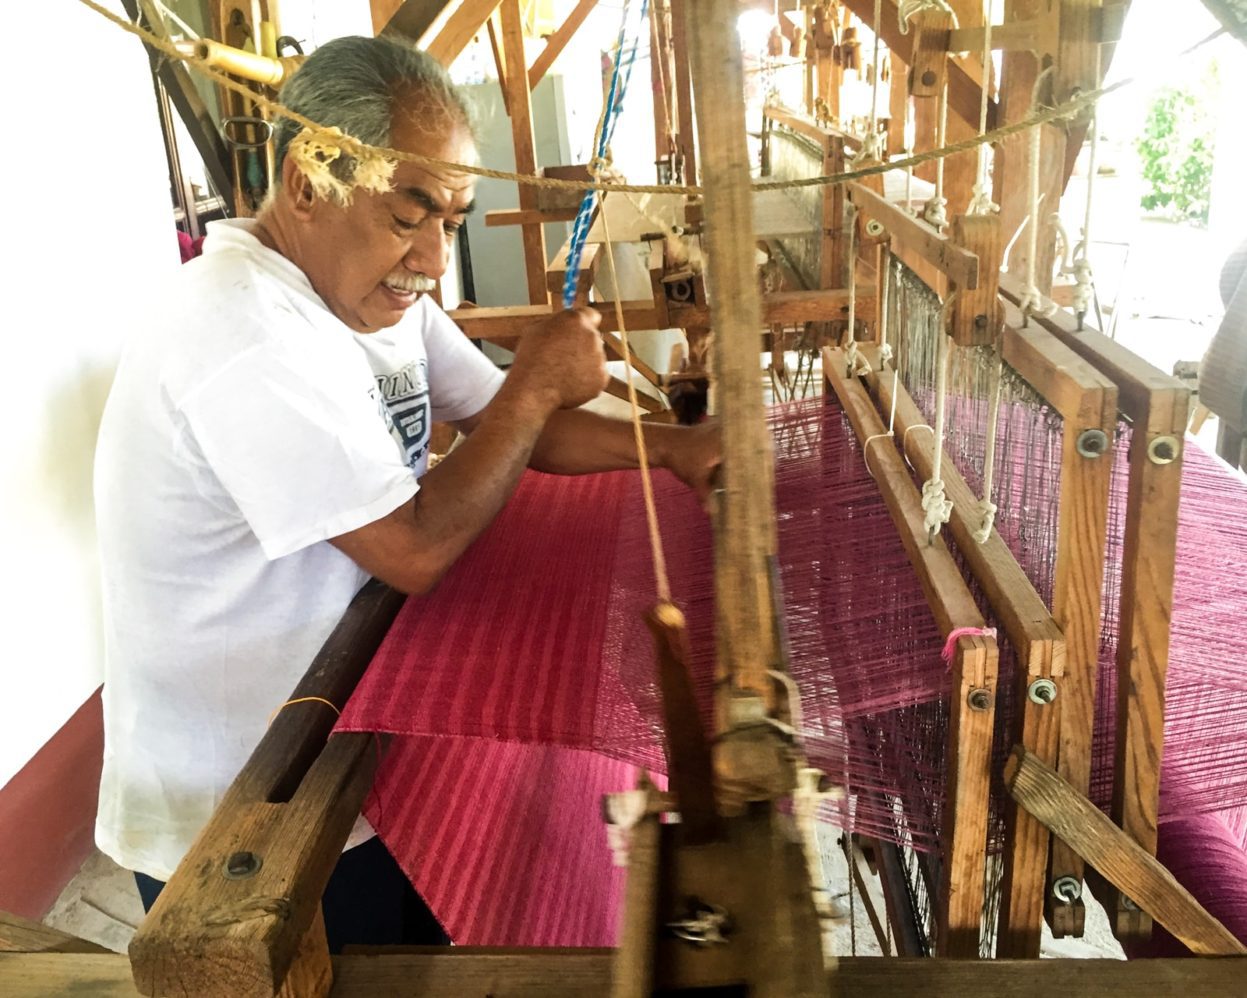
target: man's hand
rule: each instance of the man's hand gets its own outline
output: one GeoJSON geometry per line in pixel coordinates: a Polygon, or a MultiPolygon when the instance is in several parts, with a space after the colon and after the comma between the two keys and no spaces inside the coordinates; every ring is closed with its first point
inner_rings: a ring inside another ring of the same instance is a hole
{"type": "Polygon", "coordinates": [[[703,505],[707,505],[713,489],[717,487],[721,461],[721,434],[717,422],[710,421],[686,428],[671,428],[673,432],[664,433],[659,463],[674,474],[698,495],[703,505]]]}
{"type": "Polygon", "coordinates": [[[594,310],[578,308],[557,313],[545,322],[542,328],[523,337],[518,346],[508,379],[523,386],[523,390],[546,402],[551,410],[577,407],[593,399],[603,391],[609,382],[603,346],[598,330],[602,316],[594,310]]]}

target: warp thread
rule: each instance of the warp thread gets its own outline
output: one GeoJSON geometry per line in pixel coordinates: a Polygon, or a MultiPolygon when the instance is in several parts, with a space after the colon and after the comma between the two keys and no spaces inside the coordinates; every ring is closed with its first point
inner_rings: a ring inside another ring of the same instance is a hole
{"type": "Polygon", "coordinates": [[[974,627],[968,626],[956,628],[950,631],[941,653],[942,661],[951,662],[955,652],[957,641],[963,637],[986,637],[995,639],[998,631],[993,627],[974,627]]]}

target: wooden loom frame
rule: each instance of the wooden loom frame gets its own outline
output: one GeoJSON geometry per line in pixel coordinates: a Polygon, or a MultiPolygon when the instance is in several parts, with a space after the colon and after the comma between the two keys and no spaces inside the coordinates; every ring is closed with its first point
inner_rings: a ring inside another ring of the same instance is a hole
{"type": "MultiPolygon", "coordinates": [[[[134,970],[147,987],[167,993],[232,994],[324,994],[337,972],[336,994],[462,994],[465,986],[511,994],[600,994],[611,978],[608,953],[426,953],[327,958],[316,901],[370,784],[380,743],[367,735],[326,736],[332,720],[313,702],[282,710],[170,884],[134,950],[134,970]]],[[[924,994],[1047,994],[1053,986],[1090,986],[1099,979],[1128,989],[1145,980],[1155,994],[1234,993],[1241,980],[1241,961],[1157,961],[1139,968],[1086,961],[1033,973],[1031,964],[864,960],[840,960],[829,993],[851,993],[857,988],[908,987],[924,994]]],[[[339,703],[376,647],[402,597],[374,583],[363,590],[292,696],[323,695],[339,703]]],[[[96,983],[96,994],[132,994],[124,957],[82,953],[3,958],[20,974],[96,983]]],[[[978,639],[963,640],[959,655],[961,683],[986,682],[990,654],[978,639]]],[[[707,81],[706,62],[726,49],[719,35],[693,41],[703,68],[693,75],[707,81]]],[[[744,834],[761,834],[766,849],[775,850],[775,836],[753,811],[740,826],[744,834]]],[[[802,895],[779,892],[775,916],[793,918],[804,908],[802,895]]],[[[813,952],[785,935],[779,946],[789,955],[814,960],[813,952]]],[[[707,150],[707,187],[713,171],[731,167],[719,150],[707,150]]],[[[641,862],[630,879],[629,893],[644,900],[643,879],[641,862]]],[[[779,879],[791,889],[802,881],[802,870],[792,868],[779,879]]],[[[633,924],[643,927],[650,911],[633,900],[633,924]]],[[[516,329],[535,314],[496,316],[516,329]]],[[[1033,647],[1057,648],[1056,639],[1034,635],[1033,647]]],[[[723,864],[711,863],[700,875],[720,877],[723,864]]],[[[43,947],[48,940],[36,932],[27,947],[43,947]]],[[[634,967],[624,946],[621,968],[634,967]]],[[[767,698],[771,692],[764,682],[754,692],[767,698]]],[[[958,819],[967,830],[971,823],[964,810],[958,819]]],[[[865,394],[845,385],[859,403],[865,394]]]]}

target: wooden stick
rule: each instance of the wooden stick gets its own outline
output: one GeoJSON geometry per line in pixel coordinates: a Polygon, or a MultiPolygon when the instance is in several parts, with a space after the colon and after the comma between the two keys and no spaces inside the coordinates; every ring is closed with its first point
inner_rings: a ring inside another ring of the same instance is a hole
{"type": "Polygon", "coordinates": [[[544,48],[528,71],[528,82],[530,91],[535,89],[549,69],[591,11],[597,6],[597,0],[580,0],[567,16],[563,23],[547,40],[544,48]]]}
{"type": "Polygon", "coordinates": [[[1005,783],[1013,797],[1108,879],[1197,955],[1247,955],[1247,948],[1216,919],[1153,857],[1141,848],[1094,805],[1061,778],[1052,768],[1018,745],[1006,763],[1004,773],[1005,783]]]}

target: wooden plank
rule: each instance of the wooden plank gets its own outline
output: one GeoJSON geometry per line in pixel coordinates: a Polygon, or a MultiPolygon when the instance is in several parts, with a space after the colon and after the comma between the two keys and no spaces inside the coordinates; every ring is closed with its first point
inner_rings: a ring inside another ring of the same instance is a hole
{"type": "MultiPolygon", "coordinates": [[[[958,62],[952,62],[948,68],[949,110],[977,128],[979,118],[981,88],[958,62]]],[[[894,52],[905,65],[913,65],[913,35],[900,33],[897,3],[893,0],[882,0],[880,34],[889,51],[894,52]]],[[[844,0],[844,6],[869,26],[873,24],[875,0],[844,0]]],[[[997,124],[996,101],[989,101],[988,116],[988,128],[994,128],[997,124]]]]}
{"type": "MultiPolygon", "coordinates": [[[[653,992],[655,943],[657,934],[661,827],[659,814],[647,814],[629,831],[627,876],[619,936],[619,945],[614,957],[614,967],[609,980],[612,998],[650,998],[653,992]]],[[[652,794],[652,785],[643,777],[640,789],[652,794]]]]}
{"type": "MultiPolygon", "coordinates": [[[[379,754],[378,742],[366,734],[344,734],[328,738],[337,714],[315,701],[289,705],[279,712],[147,916],[129,947],[135,982],[145,995],[192,994],[209,998],[272,997],[290,969],[319,911],[319,900],[369,790],[379,754]],[[257,859],[260,866],[247,876],[227,876],[225,871],[254,866],[257,859]]],[[[405,598],[399,593],[373,580],[360,591],[290,697],[320,697],[340,706],[346,702],[405,598]]]]}
{"type": "MultiPolygon", "coordinates": [[[[1002,312],[998,299],[998,283],[1003,250],[999,215],[993,214],[971,216],[962,214],[954,216],[950,234],[953,242],[974,255],[979,262],[977,287],[972,288],[961,287],[954,303],[951,326],[953,339],[960,346],[986,345],[995,342],[1002,312]]],[[[946,194],[950,192],[950,186],[945,186],[946,194]]],[[[946,175],[946,185],[952,179],[946,175]]]]}
{"type": "Polygon", "coordinates": [[[49,926],[0,910],[0,953],[109,953],[105,948],[49,926]]]}
{"type": "MultiPolygon", "coordinates": [[[[1050,998],[1053,993],[1162,998],[1241,998],[1247,958],[1122,960],[1105,959],[1051,960],[1040,965],[1028,960],[959,961],[911,957],[838,957],[826,988],[829,998],[879,994],[907,998],[1050,998]]],[[[469,947],[423,950],[389,947],[378,951],[333,957],[335,980],[331,998],[474,998],[488,994],[499,998],[600,998],[610,988],[612,949],[510,950],[469,947]]],[[[88,995],[92,998],[136,998],[125,954],[101,954],[0,954],[0,984],[7,998],[50,998],[67,995],[88,995]]]]}
{"type": "Polygon", "coordinates": [[[597,6],[597,0],[580,0],[554,33],[548,37],[544,48],[528,71],[528,83],[530,91],[534,90],[592,10],[597,6]]]}
{"type": "Polygon", "coordinates": [[[955,244],[951,238],[938,232],[927,223],[907,213],[902,206],[894,204],[864,185],[851,181],[847,185],[847,196],[863,215],[879,221],[897,242],[908,245],[947,276],[955,285],[972,290],[978,286],[979,260],[973,253],[955,244]]]}
{"type": "Polygon", "coordinates": [[[675,71],[675,83],[678,124],[677,143],[682,161],[682,176],[684,184],[697,185],[698,179],[696,135],[688,43],[689,32],[686,9],[691,0],[671,0],[671,41],[675,71]]]}
{"type": "MultiPolygon", "coordinates": [[[[776,710],[776,685],[768,670],[783,668],[783,653],[777,640],[776,595],[772,587],[771,564],[776,553],[773,461],[759,378],[758,336],[763,326],[753,235],[750,177],[752,161],[746,142],[743,74],[734,0],[687,0],[684,17],[699,28],[688,36],[691,78],[697,101],[704,211],[703,238],[707,251],[707,283],[716,290],[711,317],[716,336],[714,355],[723,449],[722,492],[716,519],[716,627],[720,676],[724,680],[718,700],[718,724],[720,733],[734,728],[732,701],[738,697],[762,700],[770,714],[776,710]]],[[[729,766],[730,752],[720,756],[729,766]]]]}
{"type": "Polygon", "coordinates": [[[924,9],[915,13],[909,20],[909,31],[912,39],[909,62],[911,68],[910,91],[915,98],[939,98],[947,81],[950,62],[947,51],[948,34],[952,26],[953,18],[951,13],[934,9],[924,9]]]}
{"type": "Polygon", "coordinates": [[[1001,338],[1002,359],[1011,367],[1066,420],[1091,419],[1090,427],[1115,429],[1117,408],[1117,385],[1094,366],[1038,325],[1024,326],[1021,314],[1014,308],[1005,306],[1006,323],[1001,338]],[[1097,399],[1088,393],[1100,393],[1097,399]]]}
{"type": "MultiPolygon", "coordinates": [[[[598,252],[600,244],[586,244],[583,249],[576,286],[576,303],[583,305],[588,305],[588,295],[593,283],[597,264],[598,252]]],[[[561,303],[567,271],[567,262],[570,251],[570,238],[561,247],[547,267],[547,290],[553,302],[561,303]]]]}
{"type": "Polygon", "coordinates": [[[499,0],[461,0],[460,4],[442,26],[438,34],[425,47],[427,52],[444,66],[449,67],[457,58],[482,28],[493,12],[499,5],[499,0]]]}
{"type": "Polygon", "coordinates": [[[501,209],[489,210],[484,213],[485,224],[488,228],[513,225],[530,225],[554,222],[572,221],[576,215],[576,209],[541,209],[536,207],[525,209],[501,209]]]}
{"type": "MultiPolygon", "coordinates": [[[[619,378],[611,377],[603,393],[630,403],[627,385],[625,381],[619,378]]],[[[665,408],[660,401],[647,393],[638,391],[637,396],[638,407],[646,412],[653,413],[664,412],[665,408]]]]}
{"type": "Polygon", "coordinates": [[[1042,820],[1056,836],[1069,843],[1084,859],[1151,914],[1153,918],[1197,955],[1247,955],[1247,948],[1213,917],[1164,867],[1051,768],[1018,746],[1006,763],[1004,775],[1007,788],[1019,803],[1042,820]]]}
{"type": "MultiPolygon", "coordinates": [[[[526,65],[520,0],[501,0],[501,14],[504,56],[508,66],[514,67],[505,84],[507,93],[517,173],[537,175],[537,168],[531,106],[531,95],[527,76],[519,69],[526,65]]],[[[540,224],[530,222],[522,225],[522,235],[526,276],[530,302],[536,304],[549,301],[544,278],[547,259],[544,232],[540,224]]],[[[519,206],[522,211],[537,208],[537,190],[529,184],[519,184],[519,206]]],[[[492,0],[478,0],[478,2],[498,5],[492,0]]]]}

